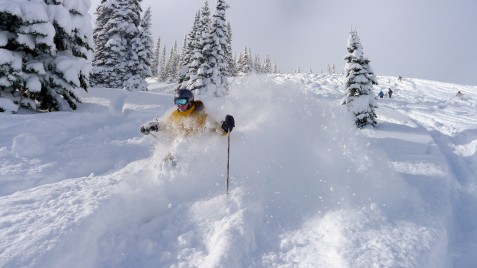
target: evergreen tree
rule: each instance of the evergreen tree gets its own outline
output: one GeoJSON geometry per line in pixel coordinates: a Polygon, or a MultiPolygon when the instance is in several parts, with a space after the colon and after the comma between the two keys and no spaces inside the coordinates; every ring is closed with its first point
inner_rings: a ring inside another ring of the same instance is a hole
{"type": "Polygon", "coordinates": [[[99,86],[115,88],[123,88],[124,82],[134,75],[134,71],[129,65],[132,55],[132,41],[138,34],[139,30],[141,9],[140,4],[141,0],[117,0],[113,1],[104,1],[101,3],[102,7],[98,7],[97,11],[107,13],[103,14],[98,13],[98,18],[106,14],[106,17],[99,20],[96,25],[101,31],[94,34],[95,39],[96,49],[94,57],[92,74],[91,78],[94,85],[99,86]],[[102,25],[98,25],[100,23],[105,23],[102,25]]]}
{"type": "Polygon", "coordinates": [[[237,75],[236,65],[235,62],[234,58],[232,54],[232,32],[231,28],[230,23],[227,24],[228,32],[228,39],[227,48],[225,56],[226,56],[226,60],[228,67],[226,71],[226,75],[229,77],[233,77],[237,75]]]}
{"type": "Polygon", "coordinates": [[[252,55],[253,55],[251,51],[251,48],[248,48],[248,55],[247,59],[248,61],[247,65],[251,67],[251,72],[253,72],[253,60],[252,55]]]}
{"type": "Polygon", "coordinates": [[[186,88],[189,80],[190,80],[191,70],[189,66],[191,65],[193,60],[195,47],[197,46],[199,35],[198,33],[199,29],[200,15],[200,11],[196,13],[194,22],[193,27],[191,31],[188,35],[185,42],[185,49],[183,49],[181,58],[180,60],[178,78],[179,88],[186,88]]]}
{"type": "Polygon", "coordinates": [[[176,81],[177,77],[178,68],[178,64],[177,45],[177,41],[175,41],[173,46],[172,47],[170,52],[169,59],[166,64],[166,81],[167,83],[171,83],[172,81],[176,81]]]}
{"type": "Polygon", "coordinates": [[[166,59],[166,45],[164,45],[163,51],[160,63],[160,67],[158,81],[163,82],[165,82],[167,77],[166,59]]]}
{"type": "Polygon", "coordinates": [[[271,74],[272,72],[272,65],[271,60],[269,55],[267,53],[267,55],[264,61],[263,70],[264,73],[271,74]]]}
{"type": "Polygon", "coordinates": [[[177,68],[177,72],[176,77],[177,75],[177,81],[179,85],[179,89],[181,87],[182,83],[185,79],[186,71],[188,69],[184,68],[185,61],[186,63],[188,56],[188,55],[185,54],[188,53],[188,48],[187,50],[188,45],[188,41],[187,36],[185,36],[183,41],[183,45],[179,59],[177,68]]]}
{"type": "MultiPolygon", "coordinates": [[[[0,98],[12,108],[7,109],[15,113],[21,107],[26,107],[40,111],[53,111],[75,109],[80,101],[75,92],[76,88],[89,89],[89,79],[90,59],[92,51],[92,31],[90,21],[90,16],[87,9],[89,1],[85,0],[79,0],[78,4],[73,6],[59,1],[52,2],[48,1],[3,1],[0,5],[0,30],[1,34],[0,43],[0,98]]],[[[7,107],[0,107],[0,111],[6,111],[7,107]]]]}
{"type": "Polygon", "coordinates": [[[213,86],[214,95],[219,96],[225,95],[228,90],[227,74],[228,72],[228,63],[227,58],[229,54],[229,50],[230,46],[228,28],[225,16],[226,10],[230,6],[223,0],[217,0],[216,11],[213,16],[210,32],[210,51],[208,55],[208,58],[210,70],[210,81],[213,86]]]}
{"type": "Polygon", "coordinates": [[[253,69],[253,66],[249,63],[251,62],[249,52],[249,50],[245,47],[244,51],[240,54],[237,64],[237,71],[238,75],[246,75],[251,73],[253,69]]]}
{"type": "Polygon", "coordinates": [[[210,83],[210,66],[208,60],[210,53],[210,45],[205,45],[210,43],[210,12],[207,1],[205,1],[200,13],[200,17],[197,34],[197,43],[195,44],[193,56],[191,64],[189,64],[189,74],[190,78],[187,84],[187,89],[194,90],[196,91],[196,94],[202,94],[203,89],[210,83]]]}
{"type": "Polygon", "coordinates": [[[355,123],[358,128],[362,128],[368,124],[374,126],[376,125],[376,115],[374,109],[376,105],[375,97],[372,89],[373,85],[377,85],[377,79],[369,64],[370,60],[364,57],[363,49],[356,31],[352,31],[350,34],[347,48],[349,55],[344,58],[346,62],[345,67],[345,83],[346,95],[341,102],[344,105],[346,105],[349,111],[353,112],[356,118],[355,123]]]}
{"type": "Polygon", "coordinates": [[[335,74],[336,72],[336,68],[334,64],[329,65],[331,64],[328,65],[328,70],[329,74],[335,74]]]}
{"type": "Polygon", "coordinates": [[[273,61],[272,68],[272,73],[277,74],[275,73],[279,73],[278,67],[276,63],[274,62],[273,61]]]}
{"type": "Polygon", "coordinates": [[[102,0],[100,5],[97,8],[95,13],[97,17],[93,34],[94,44],[95,44],[94,55],[92,63],[93,65],[93,69],[91,73],[91,77],[90,81],[92,86],[97,86],[101,87],[104,85],[102,79],[101,74],[107,70],[94,66],[105,66],[109,56],[109,52],[106,48],[106,43],[109,41],[110,37],[109,33],[105,30],[105,26],[111,18],[113,12],[113,8],[110,4],[108,0],[102,0]]]}
{"type": "Polygon", "coordinates": [[[153,77],[157,77],[158,76],[160,57],[160,38],[157,38],[156,44],[152,60],[151,72],[153,77]]]}
{"type": "Polygon", "coordinates": [[[136,90],[143,91],[147,91],[147,83],[145,79],[152,76],[151,65],[152,67],[153,49],[153,41],[151,31],[151,8],[148,8],[145,13],[141,21],[137,36],[133,38],[132,43],[130,59],[128,66],[132,75],[124,84],[125,89],[131,91],[136,90]]]}
{"type": "Polygon", "coordinates": [[[253,67],[253,71],[258,74],[262,74],[263,73],[263,69],[260,57],[257,53],[255,56],[253,67]]]}

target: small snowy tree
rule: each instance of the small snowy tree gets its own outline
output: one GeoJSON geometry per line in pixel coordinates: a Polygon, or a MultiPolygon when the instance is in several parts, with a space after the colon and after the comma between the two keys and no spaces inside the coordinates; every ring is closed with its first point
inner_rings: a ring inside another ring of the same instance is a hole
{"type": "Polygon", "coordinates": [[[257,54],[256,53],[253,65],[253,69],[254,73],[258,74],[262,74],[263,73],[263,69],[261,59],[259,55],[257,54]]]}
{"type": "Polygon", "coordinates": [[[158,75],[159,66],[160,58],[160,38],[158,38],[156,42],[156,43],[152,60],[151,67],[152,76],[157,77],[158,75]]]}
{"type": "Polygon", "coordinates": [[[244,51],[239,55],[239,58],[237,64],[237,71],[238,75],[246,75],[251,73],[253,69],[253,67],[251,63],[249,52],[249,50],[245,47],[244,51]]]}
{"type": "Polygon", "coordinates": [[[376,106],[376,100],[372,89],[373,85],[377,85],[377,79],[369,64],[370,60],[364,57],[363,49],[356,31],[352,31],[350,34],[347,48],[349,55],[345,57],[345,84],[346,96],[342,99],[341,104],[346,105],[349,111],[350,111],[356,116],[355,123],[358,128],[362,128],[367,125],[376,126],[376,115],[374,109],[376,106]]]}
{"type": "Polygon", "coordinates": [[[225,53],[226,61],[228,66],[226,70],[226,74],[228,77],[232,77],[237,76],[237,72],[236,63],[232,54],[232,32],[231,28],[230,23],[227,24],[228,32],[228,40],[226,54],[225,53]]]}
{"type": "Polygon", "coordinates": [[[328,67],[328,73],[331,74],[336,74],[336,68],[335,64],[329,64],[328,67]]]}
{"type": "Polygon", "coordinates": [[[169,58],[166,64],[165,75],[165,79],[167,83],[170,83],[177,80],[179,57],[177,53],[177,41],[175,41],[174,44],[171,49],[170,53],[169,58]]]}
{"type": "Polygon", "coordinates": [[[166,60],[166,45],[164,45],[163,50],[163,51],[160,62],[159,66],[158,77],[158,81],[162,82],[166,82],[165,81],[167,77],[166,60]]]}
{"type": "Polygon", "coordinates": [[[272,66],[272,73],[277,74],[275,73],[279,73],[278,67],[275,61],[274,63],[273,61],[272,66]]]}
{"type": "Polygon", "coordinates": [[[32,1],[0,1],[0,99],[4,99],[0,103],[28,107],[35,110],[52,111],[75,109],[80,101],[75,90],[79,88],[86,90],[89,86],[89,79],[90,61],[92,49],[92,29],[88,12],[89,0],[67,1],[47,1],[36,0],[32,1]]]}
{"type": "Polygon", "coordinates": [[[266,59],[265,57],[263,68],[263,72],[268,74],[272,73],[272,65],[271,60],[269,55],[267,53],[266,59]]]}

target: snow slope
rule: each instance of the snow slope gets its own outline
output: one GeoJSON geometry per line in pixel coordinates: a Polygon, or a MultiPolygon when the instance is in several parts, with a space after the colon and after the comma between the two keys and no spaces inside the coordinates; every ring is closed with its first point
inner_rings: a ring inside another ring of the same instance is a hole
{"type": "Polygon", "coordinates": [[[379,77],[379,89],[394,88],[393,98],[378,99],[378,128],[356,130],[350,116],[338,102],[343,96],[342,79],[339,75],[284,74],[278,75],[241,77],[231,81],[230,95],[226,98],[203,98],[210,114],[219,121],[228,113],[235,117],[237,126],[231,134],[231,194],[225,195],[227,155],[227,137],[206,134],[188,139],[174,140],[166,133],[144,136],[139,133],[139,126],[172,110],[172,85],[150,83],[150,92],[128,92],[121,90],[96,88],[82,94],[83,102],[77,111],[42,114],[0,115],[0,267],[475,267],[477,247],[477,87],[450,84],[406,78],[400,81],[392,77],[379,77]],[[177,158],[178,166],[173,168],[162,159],[169,151],[177,158]],[[465,94],[463,98],[454,97],[459,89],[465,94]]]}

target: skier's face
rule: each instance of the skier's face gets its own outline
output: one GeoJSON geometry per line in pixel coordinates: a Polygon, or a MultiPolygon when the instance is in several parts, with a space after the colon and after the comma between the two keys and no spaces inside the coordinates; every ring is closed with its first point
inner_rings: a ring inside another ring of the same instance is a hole
{"type": "Polygon", "coordinates": [[[176,106],[177,106],[179,111],[182,112],[186,111],[189,107],[190,103],[187,99],[180,99],[176,100],[176,106]]]}

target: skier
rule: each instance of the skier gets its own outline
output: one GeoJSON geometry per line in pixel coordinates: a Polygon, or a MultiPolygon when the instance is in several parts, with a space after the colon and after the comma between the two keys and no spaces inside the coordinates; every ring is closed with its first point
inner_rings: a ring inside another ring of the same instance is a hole
{"type": "Polygon", "coordinates": [[[389,98],[393,97],[392,96],[393,90],[390,88],[389,87],[388,94],[389,98]]]}
{"type": "Polygon", "coordinates": [[[381,98],[385,97],[384,96],[384,94],[382,90],[378,93],[378,96],[381,98]]]}
{"type": "Polygon", "coordinates": [[[179,89],[174,96],[174,102],[177,107],[177,109],[171,113],[165,121],[161,122],[157,121],[151,122],[140,127],[140,132],[146,135],[153,131],[170,131],[175,136],[182,136],[188,137],[205,131],[206,130],[224,135],[232,131],[235,126],[234,116],[226,115],[225,120],[220,123],[210,118],[206,112],[204,104],[200,100],[195,101],[192,91],[185,89],[179,89]]]}

